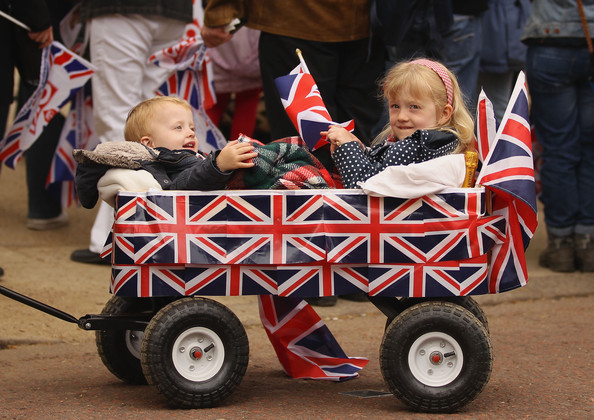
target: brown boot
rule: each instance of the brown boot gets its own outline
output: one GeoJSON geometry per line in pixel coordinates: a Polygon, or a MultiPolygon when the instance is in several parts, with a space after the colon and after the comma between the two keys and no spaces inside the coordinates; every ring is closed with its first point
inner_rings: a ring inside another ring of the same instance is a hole
{"type": "Polygon", "coordinates": [[[560,272],[571,272],[575,271],[575,263],[574,240],[573,236],[556,236],[549,233],[548,236],[548,247],[539,255],[539,264],[544,267],[548,268],[553,271],[560,272]]]}
{"type": "Polygon", "coordinates": [[[594,272],[594,235],[588,234],[575,234],[574,241],[576,260],[576,265],[578,269],[584,272],[594,272]]]}

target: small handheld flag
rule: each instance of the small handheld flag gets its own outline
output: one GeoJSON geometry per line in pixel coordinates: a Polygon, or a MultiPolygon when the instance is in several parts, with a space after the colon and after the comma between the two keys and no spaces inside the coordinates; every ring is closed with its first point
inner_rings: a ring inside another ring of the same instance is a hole
{"type": "Polygon", "coordinates": [[[520,72],[505,113],[485,159],[483,167],[476,182],[494,193],[493,204],[493,214],[502,215],[507,219],[508,229],[504,243],[494,246],[489,275],[491,292],[501,292],[525,285],[528,279],[525,257],[525,251],[537,227],[536,191],[533,165],[531,128],[528,116],[529,112],[528,96],[524,73],[520,72]]]}
{"type": "MultiPolygon", "coordinates": [[[[329,144],[328,140],[319,132],[326,131],[330,125],[336,124],[332,119],[324,103],[318,88],[304,61],[300,50],[296,50],[301,62],[288,75],[279,77],[275,79],[282,103],[289,117],[298,131],[300,136],[312,151],[329,144]]],[[[351,132],[354,128],[354,120],[339,124],[351,132]]]]}

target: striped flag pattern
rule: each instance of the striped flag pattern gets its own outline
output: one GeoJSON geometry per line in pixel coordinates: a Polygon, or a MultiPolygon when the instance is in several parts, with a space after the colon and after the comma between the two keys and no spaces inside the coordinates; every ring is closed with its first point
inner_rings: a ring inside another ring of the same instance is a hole
{"type": "MultiPolygon", "coordinates": [[[[300,136],[312,151],[329,144],[326,138],[320,135],[320,132],[328,129],[329,125],[336,124],[332,119],[324,103],[320,93],[312,75],[305,70],[301,63],[287,75],[279,77],[275,79],[276,83],[282,103],[289,117],[298,131],[300,136]]],[[[354,131],[354,121],[352,120],[338,125],[341,125],[350,131],[354,131]]]]}
{"type": "Polygon", "coordinates": [[[7,134],[0,142],[0,161],[14,169],[24,153],[38,138],[49,122],[81,87],[87,82],[94,72],[94,66],[86,60],[71,52],[58,42],[54,41],[51,45],[45,48],[42,55],[39,86],[18,113],[13,124],[8,130],[7,134]]]}
{"type": "Polygon", "coordinates": [[[490,267],[490,281],[491,293],[501,292],[525,285],[529,279],[525,259],[525,251],[537,227],[537,217],[536,194],[533,163],[531,126],[529,120],[529,104],[525,76],[522,71],[518,78],[505,113],[476,182],[493,192],[493,214],[504,216],[507,221],[508,229],[505,242],[494,247],[490,267]]]}

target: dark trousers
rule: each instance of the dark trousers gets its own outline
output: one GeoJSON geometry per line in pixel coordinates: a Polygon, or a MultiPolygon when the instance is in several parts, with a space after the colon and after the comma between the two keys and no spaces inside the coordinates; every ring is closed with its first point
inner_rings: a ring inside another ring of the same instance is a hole
{"type": "MultiPolygon", "coordinates": [[[[0,62],[0,126],[3,137],[6,128],[9,108],[14,99],[14,73],[16,67],[20,77],[18,110],[35,90],[39,82],[39,76],[41,61],[41,52],[36,43],[30,40],[25,30],[0,17],[0,37],[3,41],[4,58],[0,62]]],[[[58,114],[52,120],[36,142],[25,152],[26,171],[28,194],[28,218],[50,218],[58,216],[62,211],[60,203],[57,197],[45,188],[46,179],[56,148],[64,121],[63,117],[58,114]]]]}
{"type": "Polygon", "coordinates": [[[373,127],[380,117],[383,104],[379,99],[379,90],[378,83],[383,74],[384,55],[380,46],[370,46],[369,39],[337,43],[310,41],[275,35],[263,32],[260,37],[259,46],[259,56],[267,116],[272,140],[299,134],[284,110],[274,79],[287,74],[300,62],[296,52],[297,47],[301,50],[308,68],[316,83],[326,106],[334,122],[341,123],[354,118],[355,124],[355,135],[365,143],[369,144],[373,127]]]}

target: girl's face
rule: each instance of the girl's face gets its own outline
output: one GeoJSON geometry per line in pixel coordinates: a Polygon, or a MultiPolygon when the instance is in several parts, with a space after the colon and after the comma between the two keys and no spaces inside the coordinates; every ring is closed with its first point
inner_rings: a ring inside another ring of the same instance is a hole
{"type": "Polygon", "coordinates": [[[153,118],[150,122],[150,135],[144,136],[141,140],[142,143],[150,147],[164,147],[171,150],[182,149],[188,149],[197,152],[198,148],[198,142],[195,136],[193,116],[191,110],[181,105],[168,103],[158,104],[159,108],[156,111],[153,118]]]}
{"type": "Polygon", "coordinates": [[[399,141],[409,136],[419,129],[427,129],[436,128],[442,125],[448,120],[451,113],[451,106],[447,105],[443,112],[439,113],[434,101],[428,96],[418,98],[414,98],[410,95],[405,95],[400,92],[389,100],[389,118],[393,136],[399,141]]]}

